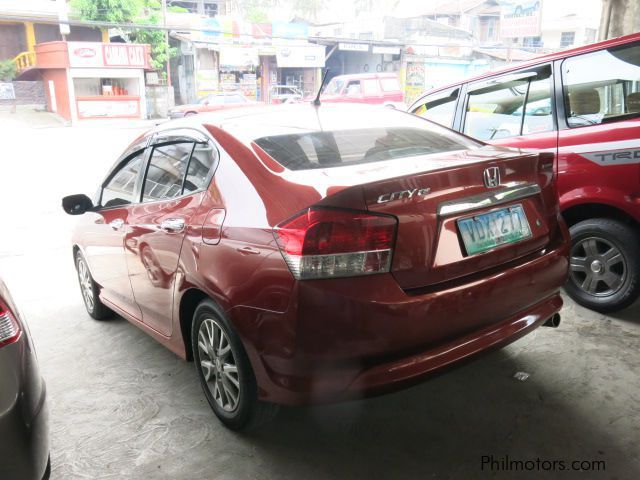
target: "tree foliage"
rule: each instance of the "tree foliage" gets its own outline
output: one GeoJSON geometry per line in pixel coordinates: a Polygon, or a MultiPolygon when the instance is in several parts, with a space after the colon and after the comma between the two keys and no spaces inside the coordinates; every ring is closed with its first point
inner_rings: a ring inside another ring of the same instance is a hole
{"type": "Polygon", "coordinates": [[[294,0],[293,5],[295,11],[311,19],[315,19],[317,15],[322,9],[325,2],[322,0],[294,0]]]}
{"type": "Polygon", "coordinates": [[[16,67],[12,60],[8,59],[9,60],[4,60],[0,61],[0,81],[11,81],[15,78],[16,72],[16,67]]]}
{"type": "Polygon", "coordinates": [[[71,0],[70,5],[71,11],[78,15],[82,20],[89,20],[120,23],[133,23],[141,14],[145,6],[145,0],[71,0]]]}
{"type": "Polygon", "coordinates": [[[252,7],[248,9],[245,15],[245,19],[249,22],[254,23],[269,23],[269,17],[267,13],[262,9],[258,7],[252,7]]]}
{"type": "MultiPolygon", "coordinates": [[[[71,0],[70,4],[72,12],[82,19],[87,20],[121,23],[148,24],[160,25],[162,18],[160,0],[71,0]]],[[[176,55],[177,49],[171,47],[167,44],[164,30],[159,30],[132,29],[123,33],[131,43],[143,43],[151,45],[151,64],[155,69],[162,70],[170,58],[176,55]]]]}

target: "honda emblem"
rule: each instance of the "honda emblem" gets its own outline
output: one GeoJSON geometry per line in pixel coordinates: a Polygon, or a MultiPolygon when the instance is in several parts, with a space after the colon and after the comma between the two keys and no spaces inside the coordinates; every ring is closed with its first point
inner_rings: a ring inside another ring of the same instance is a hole
{"type": "Polygon", "coordinates": [[[499,167],[490,167],[485,169],[483,175],[484,183],[487,188],[494,188],[500,186],[500,172],[499,167]]]}

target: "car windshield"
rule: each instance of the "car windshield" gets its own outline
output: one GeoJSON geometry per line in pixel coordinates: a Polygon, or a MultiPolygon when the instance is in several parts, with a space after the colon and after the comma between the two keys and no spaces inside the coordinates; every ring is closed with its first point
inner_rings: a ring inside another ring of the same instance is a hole
{"type": "Polygon", "coordinates": [[[345,82],[341,79],[334,78],[328,83],[323,92],[324,94],[329,95],[334,95],[339,94],[342,90],[345,82]]]}
{"type": "Polygon", "coordinates": [[[269,136],[254,141],[273,158],[289,170],[303,170],[336,167],[354,164],[363,164],[387,160],[398,160],[423,155],[447,152],[469,148],[478,144],[445,129],[420,128],[415,125],[379,127],[314,132],[269,136]]]}

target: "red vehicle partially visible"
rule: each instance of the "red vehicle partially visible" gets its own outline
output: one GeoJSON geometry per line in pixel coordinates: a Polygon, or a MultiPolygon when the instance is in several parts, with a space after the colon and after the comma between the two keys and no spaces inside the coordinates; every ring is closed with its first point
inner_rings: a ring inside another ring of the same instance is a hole
{"type": "Polygon", "coordinates": [[[208,95],[200,99],[197,104],[187,104],[174,107],[169,110],[169,118],[174,119],[206,112],[210,112],[233,109],[241,107],[256,106],[260,105],[259,103],[251,100],[238,92],[221,92],[208,95]]]}
{"type": "Polygon", "coordinates": [[[541,325],[557,326],[562,300],[558,292],[567,275],[568,233],[559,214],[552,154],[539,154],[489,146],[401,111],[364,105],[315,105],[302,103],[194,116],[184,120],[164,123],[132,143],[107,175],[94,201],[81,194],[63,199],[65,212],[83,217],[74,231],[72,252],[86,309],[97,320],[117,312],[185,359],[193,359],[207,400],[223,424],[235,429],[252,427],[274,413],[273,404],[302,404],[353,399],[401,388],[475,355],[509,343],[541,325]]]}
{"type": "Polygon", "coordinates": [[[496,145],[556,152],[560,206],[572,236],[571,268],[566,290],[575,301],[596,311],[611,312],[630,306],[640,295],[640,32],[632,35],[539,57],[525,63],[430,91],[414,102],[409,111],[483,141],[496,145]]]}
{"type": "Polygon", "coordinates": [[[355,103],[378,104],[386,106],[405,109],[405,106],[403,102],[404,96],[396,73],[364,73],[362,74],[352,74],[336,76],[332,78],[324,89],[320,99],[324,103],[355,103]]]}

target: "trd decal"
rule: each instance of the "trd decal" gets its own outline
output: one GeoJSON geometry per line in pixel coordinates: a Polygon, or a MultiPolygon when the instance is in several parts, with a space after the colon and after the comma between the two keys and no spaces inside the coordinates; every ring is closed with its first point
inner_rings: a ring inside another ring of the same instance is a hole
{"type": "Polygon", "coordinates": [[[615,165],[638,164],[640,163],[640,149],[630,149],[628,150],[604,151],[585,153],[580,153],[581,156],[593,162],[604,166],[615,165]]]}

